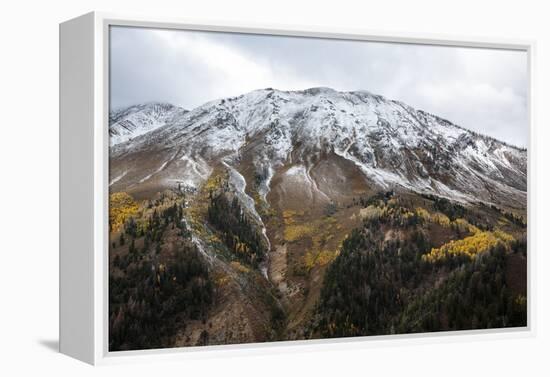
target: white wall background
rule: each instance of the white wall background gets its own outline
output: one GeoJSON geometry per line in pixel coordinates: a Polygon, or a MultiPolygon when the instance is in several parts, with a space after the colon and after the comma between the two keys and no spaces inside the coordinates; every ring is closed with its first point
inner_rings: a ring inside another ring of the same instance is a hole
{"type": "Polygon", "coordinates": [[[75,376],[100,375],[163,375],[207,376],[211,375],[308,376],[381,375],[461,376],[474,375],[493,376],[548,375],[550,368],[548,357],[550,348],[549,307],[550,265],[546,242],[548,198],[549,125],[548,104],[550,100],[550,29],[545,1],[467,0],[449,2],[437,0],[394,1],[342,0],[337,1],[275,0],[271,1],[223,0],[119,0],[44,1],[21,0],[2,2],[0,14],[0,173],[0,374],[6,376],[52,374],[75,376]],[[537,336],[533,338],[491,341],[440,343],[431,341],[416,345],[398,343],[394,346],[356,348],[352,350],[307,352],[296,349],[289,355],[256,356],[110,367],[92,368],[54,352],[57,345],[58,319],[58,23],[92,10],[217,20],[358,28],[368,30],[431,33],[450,35],[536,39],[536,130],[533,181],[536,185],[536,220],[531,223],[537,255],[534,265],[537,275],[537,336]]]}

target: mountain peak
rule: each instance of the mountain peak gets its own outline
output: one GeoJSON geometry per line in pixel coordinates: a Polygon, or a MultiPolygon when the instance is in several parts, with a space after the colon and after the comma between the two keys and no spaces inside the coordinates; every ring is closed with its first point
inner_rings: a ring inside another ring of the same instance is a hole
{"type": "Polygon", "coordinates": [[[313,87],[301,91],[297,91],[294,93],[301,93],[311,95],[316,95],[327,94],[330,95],[339,94],[343,93],[332,88],[328,87],[313,87]]]}
{"type": "Polygon", "coordinates": [[[125,142],[134,138],[152,131],[170,122],[175,116],[185,114],[187,110],[165,102],[159,102],[155,101],[135,105],[111,111],[109,115],[109,122],[110,144],[111,146],[125,142]]]}
{"type": "Polygon", "coordinates": [[[170,154],[159,165],[184,157],[186,167],[177,173],[197,187],[204,178],[204,174],[213,167],[205,161],[238,161],[246,149],[254,148],[252,162],[264,194],[269,190],[271,179],[281,169],[290,165],[310,167],[325,156],[332,154],[354,165],[369,184],[384,189],[399,187],[422,193],[430,193],[466,202],[481,200],[492,202],[506,201],[520,203],[524,200],[526,189],[526,153],[496,140],[471,132],[437,116],[366,91],[340,92],[330,88],[320,87],[297,91],[282,91],[270,88],[256,90],[239,96],[209,102],[183,115],[181,111],[160,107],[161,111],[137,111],[112,125],[112,145],[133,139],[132,144],[113,151],[113,155],[122,152],[148,150],[152,148],[170,154]]]}

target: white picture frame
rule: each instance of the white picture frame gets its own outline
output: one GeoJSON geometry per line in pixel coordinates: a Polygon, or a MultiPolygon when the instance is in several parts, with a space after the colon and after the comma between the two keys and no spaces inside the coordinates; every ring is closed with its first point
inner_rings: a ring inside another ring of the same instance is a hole
{"type": "Polygon", "coordinates": [[[535,52],[535,42],[527,40],[468,38],[409,33],[378,32],[361,30],[333,29],[300,26],[229,23],[216,23],[153,17],[141,17],[93,12],[60,24],[60,352],[91,364],[104,364],[142,360],[218,357],[241,354],[293,353],[297,350],[346,349],[360,347],[375,347],[398,344],[468,341],[479,339],[506,339],[514,337],[532,337],[536,334],[534,261],[536,257],[533,240],[534,200],[532,168],[534,152],[533,95],[534,77],[533,56],[535,52]],[[108,117],[109,98],[108,31],[110,26],[134,26],[170,29],[215,31],[371,41],[518,50],[526,51],[528,56],[529,100],[528,189],[528,327],[519,329],[476,330],[459,332],[382,336],[200,347],[134,351],[108,352],[108,345],[108,183],[108,152],[109,148],[108,117]]]}

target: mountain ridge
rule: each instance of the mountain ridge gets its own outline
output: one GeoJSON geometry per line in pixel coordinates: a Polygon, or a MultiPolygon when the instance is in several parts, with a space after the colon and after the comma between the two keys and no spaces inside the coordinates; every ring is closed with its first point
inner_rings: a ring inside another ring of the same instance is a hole
{"type": "Polygon", "coordinates": [[[187,173],[182,170],[193,170],[200,165],[205,173],[213,161],[238,161],[241,148],[252,141],[260,142],[253,157],[256,174],[262,177],[263,197],[268,193],[270,182],[276,170],[290,163],[302,163],[308,166],[323,153],[333,153],[354,163],[370,183],[383,188],[401,187],[422,193],[432,193],[465,202],[480,200],[492,203],[501,203],[511,198],[517,206],[524,200],[526,189],[526,150],[458,126],[443,118],[367,91],[339,92],[330,88],[320,87],[297,91],[282,91],[269,88],[256,90],[239,96],[210,101],[190,111],[177,114],[158,127],[112,146],[111,152],[114,159],[132,154],[159,151],[164,155],[167,150],[182,151],[179,156],[173,153],[163,157],[153,172],[169,160],[184,160],[173,173],[172,183],[176,180],[197,188],[205,179],[204,174],[187,173]],[[482,191],[481,198],[472,187],[472,183],[482,191]]]}
{"type": "Polygon", "coordinates": [[[110,144],[111,146],[122,143],[149,132],[168,123],[172,119],[177,116],[184,114],[187,110],[169,103],[163,102],[148,102],[146,103],[133,105],[115,110],[110,112],[109,117],[109,126],[110,144]]]}

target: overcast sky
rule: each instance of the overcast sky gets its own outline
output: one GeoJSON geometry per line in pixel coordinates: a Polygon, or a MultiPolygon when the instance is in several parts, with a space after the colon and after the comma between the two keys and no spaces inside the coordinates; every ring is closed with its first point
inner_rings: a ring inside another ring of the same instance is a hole
{"type": "Polygon", "coordinates": [[[412,106],[441,116],[459,125],[522,147],[527,146],[528,115],[527,98],[528,89],[527,70],[527,56],[525,52],[497,50],[350,41],[305,38],[122,27],[111,27],[111,108],[117,108],[150,101],[165,101],[190,109],[214,99],[239,95],[256,89],[271,87],[283,90],[298,90],[322,86],[342,91],[365,90],[407,103],[412,106]]]}

